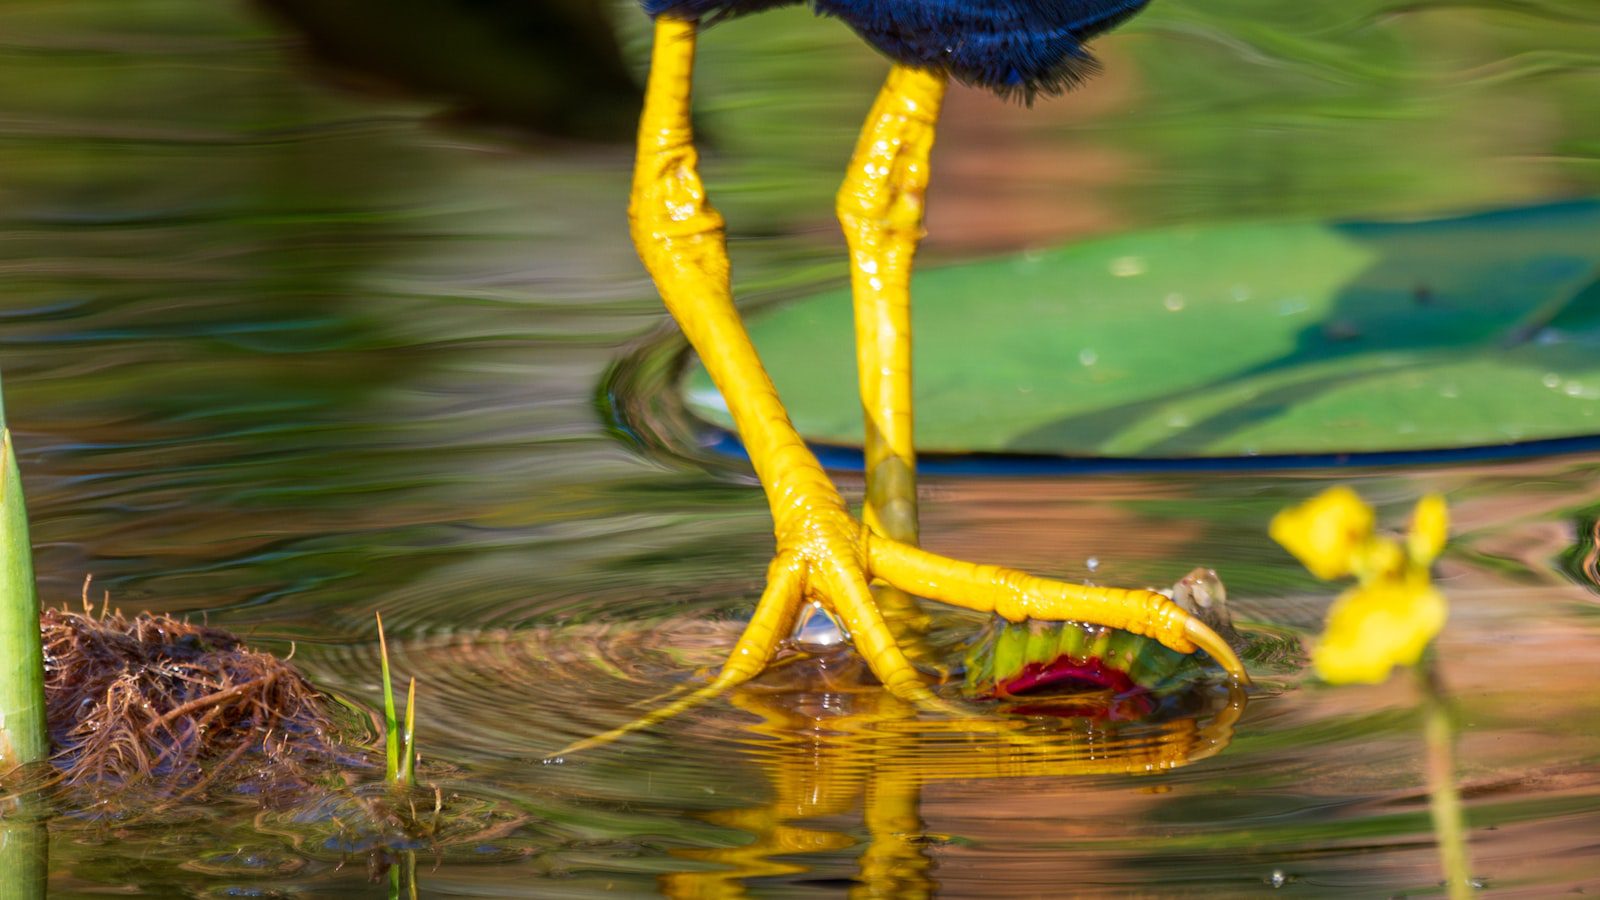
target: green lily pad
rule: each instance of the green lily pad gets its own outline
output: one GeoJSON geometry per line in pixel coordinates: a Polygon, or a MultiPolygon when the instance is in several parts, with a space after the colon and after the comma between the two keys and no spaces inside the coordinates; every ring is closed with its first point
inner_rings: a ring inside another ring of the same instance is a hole
{"type": "MultiPolygon", "coordinates": [[[[924,451],[1162,458],[1381,452],[1458,448],[1585,436],[1600,432],[1600,201],[1579,201],[1411,222],[1223,224],[1146,232],[920,272],[913,283],[917,440],[924,451]]],[[[751,315],[750,329],[799,430],[812,442],[857,447],[862,441],[849,293],[834,289],[751,315]]],[[[732,427],[721,397],[697,364],[684,381],[689,409],[715,424],[732,427]]]]}

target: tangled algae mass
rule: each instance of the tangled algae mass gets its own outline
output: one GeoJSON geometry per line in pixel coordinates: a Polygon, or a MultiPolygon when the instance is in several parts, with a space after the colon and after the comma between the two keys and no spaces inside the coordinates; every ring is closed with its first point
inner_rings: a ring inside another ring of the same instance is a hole
{"type": "Polygon", "coordinates": [[[47,717],[59,767],[68,782],[158,780],[172,787],[201,787],[224,775],[231,779],[271,770],[273,781],[291,777],[313,758],[326,760],[339,749],[326,700],[289,664],[268,653],[252,650],[226,631],[149,613],[128,617],[117,611],[95,612],[86,605],[82,612],[51,608],[40,615],[46,668],[47,717]]]}

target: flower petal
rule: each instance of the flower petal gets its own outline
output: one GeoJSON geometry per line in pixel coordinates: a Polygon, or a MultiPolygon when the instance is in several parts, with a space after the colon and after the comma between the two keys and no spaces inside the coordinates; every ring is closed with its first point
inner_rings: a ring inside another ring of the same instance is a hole
{"type": "Polygon", "coordinates": [[[1386,579],[1352,589],[1339,597],[1329,612],[1326,629],[1312,657],[1318,675],[1330,683],[1380,683],[1386,679],[1395,665],[1413,665],[1442,628],[1447,614],[1446,601],[1424,578],[1386,579]]]}
{"type": "Polygon", "coordinates": [[[1374,536],[1374,513],[1353,490],[1343,485],[1327,490],[1300,505],[1283,510],[1273,518],[1269,534],[1318,578],[1328,580],[1351,574],[1355,559],[1374,536]]]}
{"type": "Polygon", "coordinates": [[[1448,540],[1449,520],[1448,509],[1442,495],[1430,494],[1421,499],[1414,510],[1412,523],[1406,538],[1408,552],[1413,564],[1425,567],[1438,556],[1448,540]]]}

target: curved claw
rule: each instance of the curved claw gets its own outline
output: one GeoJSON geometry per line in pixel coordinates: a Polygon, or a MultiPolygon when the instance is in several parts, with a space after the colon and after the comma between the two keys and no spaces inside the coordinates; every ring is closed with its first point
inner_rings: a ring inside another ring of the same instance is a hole
{"type": "Polygon", "coordinates": [[[1199,648],[1206,651],[1230,676],[1233,680],[1243,686],[1249,686],[1251,682],[1248,673],[1237,655],[1222,637],[1198,618],[1191,615],[1186,619],[1184,626],[1185,637],[1199,648]]]}

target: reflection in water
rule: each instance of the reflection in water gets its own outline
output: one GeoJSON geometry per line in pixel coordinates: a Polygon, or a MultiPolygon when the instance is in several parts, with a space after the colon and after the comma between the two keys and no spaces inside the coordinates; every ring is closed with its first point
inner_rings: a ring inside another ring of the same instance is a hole
{"type": "Polygon", "coordinates": [[[339,66],[350,81],[397,85],[418,94],[446,98],[465,116],[529,128],[552,135],[625,140],[632,136],[641,95],[623,60],[606,5],[585,0],[544,0],[538,3],[493,3],[433,0],[391,2],[352,0],[332,4],[316,0],[258,0],[300,30],[318,58],[339,66]]]}
{"type": "Polygon", "coordinates": [[[49,847],[47,826],[36,811],[20,809],[14,802],[0,799],[0,900],[43,900],[47,895],[49,864],[49,847]]]}
{"type": "MultiPolygon", "coordinates": [[[[596,414],[596,389],[613,363],[662,325],[663,313],[626,240],[627,152],[545,145],[532,152],[437,126],[433,104],[332,92],[303,69],[281,29],[229,0],[21,0],[0,5],[0,363],[30,499],[46,603],[74,598],[87,570],[128,610],[189,611],[287,653],[318,683],[375,706],[378,668],[372,611],[382,609],[400,668],[419,675],[419,742],[445,789],[515,807],[516,827],[417,858],[422,893],[506,897],[650,892],[718,864],[700,856],[750,841],[710,820],[718,810],[752,810],[752,832],[805,828],[824,835],[810,853],[763,856],[786,872],[739,882],[781,894],[861,877],[857,820],[799,819],[807,784],[849,815],[882,778],[885,833],[921,837],[882,856],[920,850],[945,894],[1054,896],[1068,883],[1092,892],[1238,895],[1260,889],[1274,871],[1312,893],[1371,896],[1435,890],[1437,879],[1410,687],[1304,689],[1299,636],[1315,629],[1331,599],[1261,529],[1278,508],[1316,492],[1326,473],[928,480],[925,527],[929,548],[1107,584],[1164,585],[1194,565],[1216,566],[1254,636],[1250,664],[1262,683],[1225,754],[1153,777],[1064,774],[1101,739],[1083,728],[1054,756],[1001,749],[996,735],[943,734],[856,704],[882,703],[848,688],[760,699],[793,725],[752,736],[745,712],[723,701],[563,767],[538,762],[554,749],[632,718],[649,699],[726,655],[771,551],[761,494],[726,462],[702,466],[690,443],[627,445],[596,414]],[[824,718],[843,693],[859,717],[847,728],[824,718]],[[1025,762],[1060,774],[1001,779],[1025,762]]],[[[1170,0],[1105,44],[1112,74],[1071,99],[1023,112],[960,94],[938,151],[926,257],[1055,242],[1067,233],[1239,218],[1438,211],[1600,192],[1593,0],[1492,5],[1439,0],[1265,6],[1257,0],[1170,0]]],[[[1460,534],[1440,573],[1454,605],[1440,653],[1461,714],[1459,769],[1476,870],[1509,889],[1542,896],[1595,884],[1600,813],[1597,589],[1578,558],[1567,577],[1559,562],[1600,508],[1600,457],[1358,472],[1361,490],[1392,515],[1430,489],[1450,497],[1460,534]]],[[[758,303],[816,289],[843,276],[830,200],[880,66],[842,27],[795,10],[719,26],[707,35],[696,85],[742,297],[758,303]]],[[[232,804],[162,809],[108,822],[66,807],[51,823],[50,888],[61,895],[369,895],[380,888],[326,836],[326,823],[258,820],[255,797],[232,804]]],[[[1154,748],[1161,732],[1118,730],[1125,747],[1154,748]]]]}
{"type": "Polygon", "coordinates": [[[979,711],[969,718],[926,719],[911,705],[882,690],[850,654],[790,661],[783,671],[783,687],[758,684],[737,689],[729,698],[734,706],[759,718],[748,730],[763,740],[755,754],[771,795],[762,805],[705,814],[708,821],[748,833],[752,840],[740,846],[678,851],[681,858],[718,864],[714,870],[681,872],[661,877],[663,893],[676,897],[741,897],[750,879],[803,872],[805,866],[778,859],[795,854],[848,848],[855,842],[842,828],[822,828],[805,822],[859,811],[866,836],[852,894],[875,897],[926,897],[937,892],[934,864],[925,849],[939,837],[928,834],[919,810],[923,788],[932,782],[1157,774],[1205,760],[1227,748],[1246,703],[1244,692],[1230,683],[1212,711],[1134,723],[1113,722],[1110,716],[1028,721],[979,711]]]}

